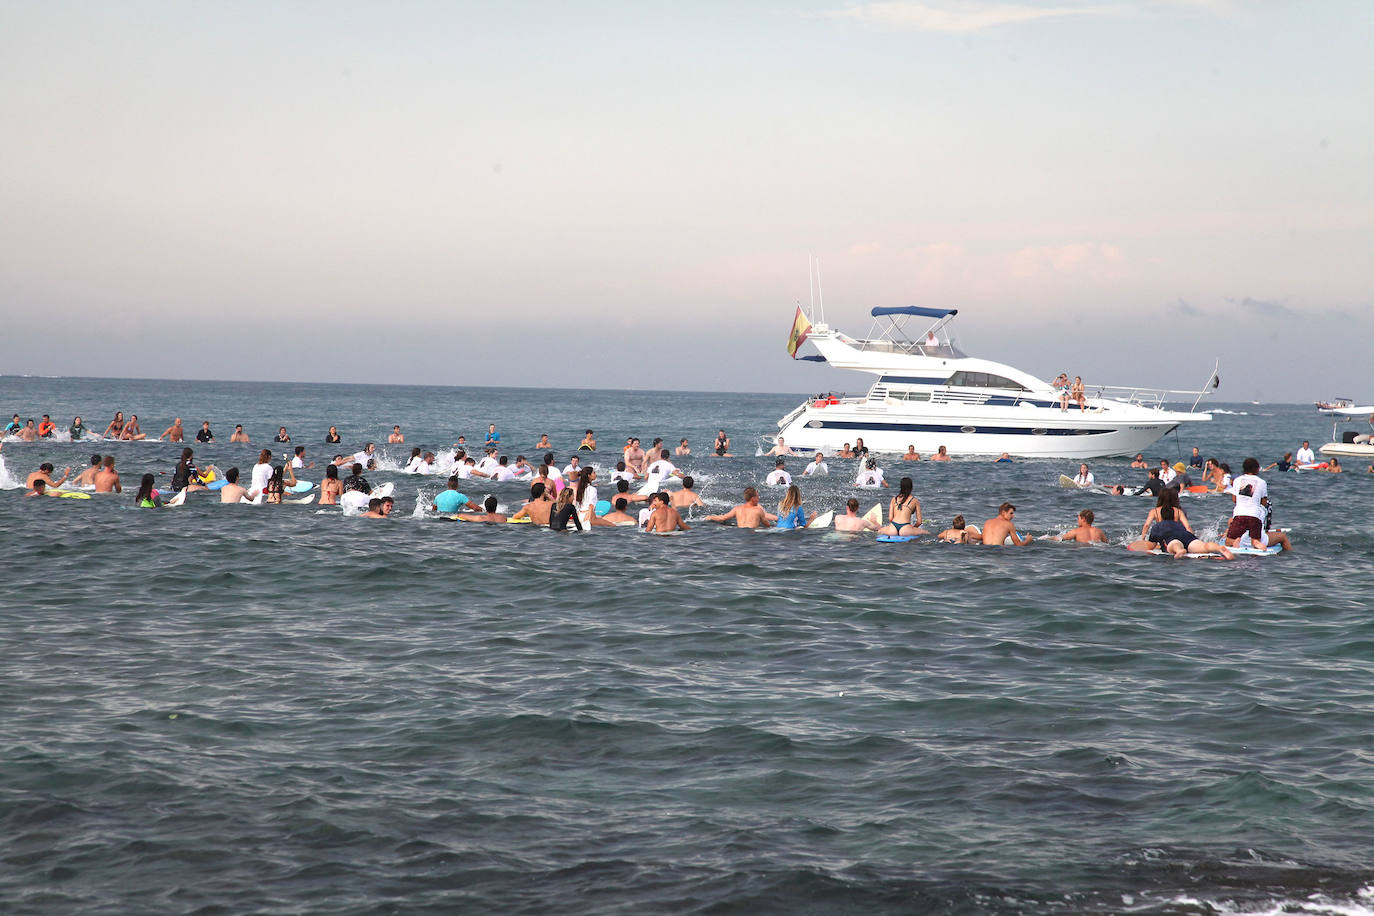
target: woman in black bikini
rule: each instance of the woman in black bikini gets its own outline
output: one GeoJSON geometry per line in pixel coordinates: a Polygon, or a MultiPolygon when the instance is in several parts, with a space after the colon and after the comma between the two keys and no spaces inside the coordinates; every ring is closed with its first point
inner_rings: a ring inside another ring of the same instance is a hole
{"type": "Polygon", "coordinates": [[[718,435],[714,443],[714,449],[716,457],[733,457],[729,454],[730,440],[726,435],[725,431],[722,429],[718,431],[718,435]]]}

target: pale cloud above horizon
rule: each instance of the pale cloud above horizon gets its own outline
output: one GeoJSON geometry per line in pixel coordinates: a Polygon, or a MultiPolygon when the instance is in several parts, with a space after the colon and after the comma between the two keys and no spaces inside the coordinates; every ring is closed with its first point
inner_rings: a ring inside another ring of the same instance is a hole
{"type": "Polygon", "coordinates": [[[134,7],[58,2],[10,5],[1,35],[0,305],[12,341],[2,372],[417,382],[569,385],[780,390],[854,386],[854,379],[813,382],[816,363],[793,364],[782,348],[796,303],[808,304],[807,255],[821,259],[827,320],[848,333],[863,333],[875,304],[957,307],[967,351],[1053,375],[1068,352],[1085,373],[1145,383],[1222,359],[1230,383],[1263,398],[1319,396],[1360,387],[1365,340],[1374,339],[1374,158],[1373,24],[1365,0],[1304,4],[1234,0],[928,0],[880,3],[804,0],[783,7],[704,0],[699,4],[379,4],[342,0],[323,8],[146,0],[134,7]],[[1263,351],[1314,367],[1294,381],[1254,354],[1263,351]]]}
{"type": "Polygon", "coordinates": [[[944,3],[908,2],[904,0],[859,4],[825,12],[825,17],[841,20],[851,20],[872,28],[895,30],[914,30],[953,33],[966,33],[995,27],[1055,18],[1104,16],[1119,13],[1120,7],[1104,6],[1088,6],[1074,7],[1003,3],[993,4],[954,0],[944,3]]]}

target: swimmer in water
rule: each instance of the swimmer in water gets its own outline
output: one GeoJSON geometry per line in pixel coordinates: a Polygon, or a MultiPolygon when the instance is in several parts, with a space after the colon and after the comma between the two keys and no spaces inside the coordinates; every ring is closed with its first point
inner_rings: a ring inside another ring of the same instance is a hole
{"type": "MultiPolygon", "coordinates": [[[[1162,506],[1160,510],[1160,520],[1150,527],[1147,542],[1151,548],[1157,546],[1163,551],[1177,558],[1189,554],[1219,553],[1223,559],[1230,560],[1234,559],[1234,555],[1224,544],[1201,540],[1189,529],[1175,519],[1173,506],[1162,506]]],[[[1137,543],[1132,543],[1129,549],[1138,550],[1137,543]]]]}
{"type": "Polygon", "coordinates": [[[903,477],[899,483],[899,492],[891,498],[889,506],[889,523],[880,528],[880,533],[889,535],[912,536],[929,533],[922,528],[923,519],[920,501],[913,495],[913,480],[909,477],[903,477]]]}
{"type": "Polygon", "coordinates": [[[730,445],[730,440],[723,429],[719,429],[713,447],[715,457],[734,457],[729,453],[730,445]]]}
{"type": "Polygon", "coordinates": [[[793,450],[787,446],[783,437],[779,436],[774,445],[769,451],[764,454],[767,456],[790,456],[795,454],[793,450]]]}
{"type": "Polygon", "coordinates": [[[976,526],[968,526],[963,515],[957,515],[953,518],[951,527],[940,532],[938,536],[941,541],[962,544],[981,542],[981,533],[976,526]]]}
{"type": "Polygon", "coordinates": [[[883,471],[878,467],[876,458],[870,457],[864,461],[864,467],[856,478],[854,485],[865,488],[890,488],[890,484],[884,479],[883,471]]]}
{"type": "MultiPolygon", "coordinates": [[[[534,525],[547,526],[554,506],[553,502],[544,483],[539,480],[531,484],[529,501],[511,517],[511,521],[528,518],[534,525]]],[[[456,490],[457,478],[450,478],[450,486],[456,490]]]]}
{"type": "Polygon", "coordinates": [[[932,456],[931,461],[942,462],[946,462],[952,460],[947,451],[946,445],[939,445],[936,455],[932,456]]]}
{"type": "Polygon", "coordinates": [[[250,443],[250,439],[248,435],[244,430],[242,424],[236,424],[234,431],[231,435],[229,442],[234,443],[250,443]]]}
{"type": "Polygon", "coordinates": [[[687,456],[691,454],[691,450],[689,446],[687,438],[682,438],[678,446],[674,450],[674,454],[677,456],[687,456]]]}
{"type": "Polygon", "coordinates": [[[335,426],[331,426],[328,431],[324,439],[325,444],[337,444],[341,443],[341,438],[335,426]]]}
{"type": "Polygon", "coordinates": [[[828,466],[824,461],[824,456],[819,449],[815,455],[812,462],[808,463],[805,467],[802,473],[802,477],[807,477],[824,475],[828,475],[829,471],[828,466]]]}
{"type": "Polygon", "coordinates": [[[94,476],[93,481],[95,492],[122,492],[122,487],[120,476],[115,470],[115,455],[106,455],[102,460],[102,467],[94,476]]]}
{"type": "Polygon", "coordinates": [[[1072,541],[1082,543],[1106,543],[1108,539],[1103,531],[1094,525],[1095,516],[1092,510],[1084,509],[1077,514],[1077,526],[1074,528],[1049,538],[1050,540],[1065,541],[1072,541]]]}
{"type": "Polygon", "coordinates": [[[240,470],[236,467],[231,467],[225,473],[226,484],[219,491],[221,504],[239,504],[248,494],[247,489],[238,484],[240,470]]]}
{"type": "Polygon", "coordinates": [[[542,433],[538,441],[534,446],[532,450],[537,451],[546,451],[551,450],[553,446],[550,441],[547,433],[542,433]]]}
{"type": "Polygon", "coordinates": [[[177,416],[174,420],[171,425],[158,436],[158,441],[166,440],[172,442],[179,443],[184,441],[184,430],[181,418],[177,416]]]}
{"type": "Polygon", "coordinates": [[[215,443],[215,438],[210,426],[209,421],[203,421],[201,429],[196,433],[195,437],[196,441],[204,444],[215,443]]]}
{"type": "Polygon", "coordinates": [[[753,487],[746,487],[743,492],[744,501],[724,514],[706,516],[706,521],[719,522],[723,523],[733,520],[739,528],[771,528],[778,518],[760,507],[758,491],[753,487]]]}
{"type": "Polygon", "coordinates": [[[920,454],[915,449],[913,444],[909,444],[907,452],[901,456],[901,460],[906,461],[918,461],[922,460],[920,454]]]}
{"type": "Polygon", "coordinates": [[[26,486],[33,490],[35,482],[41,480],[47,487],[52,488],[60,487],[70,476],[70,467],[67,467],[59,480],[54,481],[51,476],[55,468],[51,463],[43,462],[37,470],[29,474],[26,480],[26,486]]]}
{"type": "Polygon", "coordinates": [[[997,516],[986,521],[983,527],[982,541],[985,545],[1003,546],[1008,538],[1012,545],[1021,546],[1030,544],[1034,538],[1028,535],[1023,539],[1016,531],[1013,517],[1016,511],[1016,507],[1007,501],[999,506],[997,516]]]}
{"type": "Polygon", "coordinates": [[[403,444],[405,441],[405,437],[399,425],[393,425],[393,429],[388,438],[388,443],[393,444],[403,444]]]}
{"type": "Polygon", "coordinates": [[[580,532],[584,530],[576,507],[572,488],[568,487],[558,495],[555,507],[551,512],[548,525],[551,530],[558,531],[566,531],[570,524],[580,532]]]}
{"type": "Polygon", "coordinates": [[[834,518],[834,527],[837,531],[855,533],[867,530],[878,531],[881,527],[876,523],[863,517],[859,512],[859,501],[855,498],[851,498],[847,501],[845,514],[834,518]]]}
{"type": "Polygon", "coordinates": [[[683,521],[677,510],[672,507],[667,493],[661,491],[652,495],[650,502],[650,514],[644,528],[646,533],[666,534],[675,531],[685,531],[690,530],[688,525],[683,521]]]}
{"type": "Polygon", "coordinates": [[[802,505],[802,496],[799,488],[795,484],[789,485],[779,505],[777,527],[781,529],[803,529],[809,527],[810,522],[802,505]]]}
{"type": "Polygon", "coordinates": [[[343,483],[339,477],[338,465],[331,463],[325,467],[325,475],[320,485],[320,492],[319,505],[336,505],[340,496],[343,492],[343,483]]]}
{"type": "Polygon", "coordinates": [[[89,487],[94,486],[95,481],[95,477],[100,471],[102,464],[102,456],[98,454],[92,454],[90,461],[90,466],[76,477],[72,483],[76,486],[89,487]]]}
{"type": "Polygon", "coordinates": [[[161,508],[163,504],[159,496],[155,492],[154,487],[155,479],[153,474],[147,472],[141,477],[140,487],[136,495],[135,504],[137,508],[161,508]]]}
{"type": "Polygon", "coordinates": [[[583,438],[578,446],[578,450],[595,452],[597,448],[597,443],[592,429],[587,429],[583,438]]]}
{"type": "MultiPolygon", "coordinates": [[[[394,507],[394,500],[390,497],[384,497],[370,499],[368,511],[359,516],[365,518],[380,519],[389,517],[394,507]]],[[[504,521],[503,517],[500,521],[504,521]]]]}
{"type": "Polygon", "coordinates": [[[627,513],[628,501],[622,496],[617,496],[613,502],[613,509],[604,516],[604,520],[618,526],[632,526],[638,524],[636,519],[627,513]]]}
{"type": "Polygon", "coordinates": [[[693,506],[699,506],[705,509],[705,503],[694,489],[695,482],[693,476],[683,476],[681,489],[672,493],[670,497],[671,506],[680,511],[687,509],[693,506]]]}

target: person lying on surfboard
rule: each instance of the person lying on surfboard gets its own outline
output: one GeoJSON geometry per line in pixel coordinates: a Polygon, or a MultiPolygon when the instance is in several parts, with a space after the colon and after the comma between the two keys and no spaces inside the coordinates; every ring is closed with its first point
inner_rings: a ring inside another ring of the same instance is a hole
{"type": "Polygon", "coordinates": [[[959,514],[953,518],[951,527],[940,532],[938,536],[941,541],[965,544],[972,542],[981,542],[982,536],[977,526],[968,526],[963,515],[959,514]]]}

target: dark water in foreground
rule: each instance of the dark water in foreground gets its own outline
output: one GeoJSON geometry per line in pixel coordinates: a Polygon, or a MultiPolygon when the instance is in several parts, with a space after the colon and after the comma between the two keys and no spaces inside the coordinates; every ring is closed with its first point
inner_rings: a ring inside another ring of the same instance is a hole
{"type": "MultiPolygon", "coordinates": [[[[1273,559],[1184,562],[1046,542],[1015,550],[850,540],[834,534],[745,532],[700,525],[683,537],[659,539],[617,529],[578,536],[444,523],[409,515],[437,481],[388,472],[404,510],[388,521],[365,521],[310,507],[227,507],[194,498],[180,511],[134,511],[130,496],[40,501],[0,491],[0,542],[10,586],[0,607],[0,909],[7,913],[249,912],[752,913],[913,912],[1374,913],[1374,685],[1373,477],[1362,473],[1268,475],[1279,516],[1299,551],[1273,559]]],[[[192,429],[207,417],[223,438],[240,421],[260,440],[284,422],[320,457],[322,431],[334,422],[351,448],[401,422],[414,445],[445,446],[496,421],[513,453],[544,431],[563,446],[594,425],[605,448],[631,434],[704,444],[721,424],[735,435],[737,452],[800,399],[794,396],[303,386],[0,378],[0,410],[105,424],[117,406],[138,412],[155,435],[178,410],[192,429]]],[[[1022,530],[1051,534],[1088,506],[1115,540],[1138,528],[1148,502],[1055,487],[1067,461],[904,466],[933,521],[961,512],[980,522],[1010,498],[1022,530]]],[[[1155,458],[1195,445],[1236,465],[1248,453],[1271,458],[1330,431],[1309,407],[1230,407],[1191,440],[1160,442],[1155,458]]],[[[685,459],[712,505],[728,505],[771,461],[685,459]]],[[[4,444],[10,471],[83,462],[96,446],[4,444]]],[[[177,446],[132,442],[113,446],[126,479],[172,468],[177,446]]],[[[803,483],[807,505],[829,509],[856,492],[835,461],[831,477],[803,483]]],[[[1186,503],[1196,527],[1214,529],[1230,510],[1215,496],[1186,503]]],[[[215,445],[198,456],[248,467],[258,447],[215,445]]],[[[1100,480],[1135,480],[1124,459],[1092,462],[1100,480]]],[[[520,484],[479,487],[517,505],[520,484]]]]}

